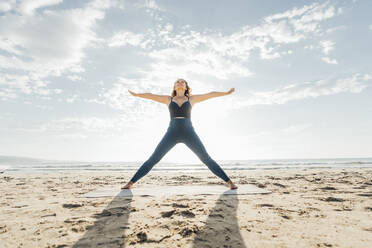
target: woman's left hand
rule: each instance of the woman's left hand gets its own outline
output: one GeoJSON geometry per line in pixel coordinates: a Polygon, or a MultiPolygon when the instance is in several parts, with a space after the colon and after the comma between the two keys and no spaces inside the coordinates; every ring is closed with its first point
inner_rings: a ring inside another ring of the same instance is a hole
{"type": "Polygon", "coordinates": [[[226,93],[231,94],[233,91],[234,93],[235,88],[232,88],[226,93]]]}

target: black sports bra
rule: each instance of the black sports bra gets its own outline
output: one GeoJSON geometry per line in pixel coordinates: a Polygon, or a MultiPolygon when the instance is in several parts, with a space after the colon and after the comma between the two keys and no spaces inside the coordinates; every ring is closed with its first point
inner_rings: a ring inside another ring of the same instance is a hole
{"type": "Polygon", "coordinates": [[[181,106],[181,107],[175,102],[173,101],[173,97],[171,97],[171,101],[168,107],[170,112],[170,118],[179,117],[184,117],[191,118],[191,110],[192,106],[189,100],[189,96],[188,99],[188,100],[184,102],[181,106]]]}

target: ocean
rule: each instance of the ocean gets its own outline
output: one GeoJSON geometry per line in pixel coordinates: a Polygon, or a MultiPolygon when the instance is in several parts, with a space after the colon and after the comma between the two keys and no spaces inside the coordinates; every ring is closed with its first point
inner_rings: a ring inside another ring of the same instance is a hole
{"type": "MultiPolygon", "coordinates": [[[[47,173],[52,172],[91,171],[136,171],[145,161],[133,162],[96,162],[74,161],[50,160],[21,157],[5,156],[0,156],[0,173],[47,173]]],[[[372,168],[372,157],[367,158],[332,158],[310,159],[270,159],[248,160],[214,160],[225,170],[282,170],[301,169],[306,170],[311,169],[366,168],[372,168]]],[[[151,169],[155,171],[192,171],[209,170],[207,166],[200,162],[195,164],[185,163],[170,163],[160,161],[151,169]]]]}

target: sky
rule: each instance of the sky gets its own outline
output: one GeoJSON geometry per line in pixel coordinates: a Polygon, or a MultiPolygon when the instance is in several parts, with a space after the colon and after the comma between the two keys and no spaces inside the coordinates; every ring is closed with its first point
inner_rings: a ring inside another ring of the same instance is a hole
{"type": "MultiPolygon", "coordinates": [[[[171,119],[167,105],[151,100],[133,96],[128,92],[170,95],[175,81],[179,78],[186,79],[194,95],[216,91],[223,92],[235,87],[233,94],[213,98],[194,104],[191,119],[195,130],[212,158],[219,160],[301,158],[372,157],[372,20],[372,3],[368,0],[312,1],[303,0],[205,1],[191,0],[187,1],[161,0],[136,1],[102,0],[83,1],[73,0],[0,0],[0,155],[33,157],[51,159],[97,161],[144,161],[150,156],[166,131],[171,119]]],[[[199,163],[198,157],[183,143],[179,143],[162,158],[162,162],[199,163]]]]}

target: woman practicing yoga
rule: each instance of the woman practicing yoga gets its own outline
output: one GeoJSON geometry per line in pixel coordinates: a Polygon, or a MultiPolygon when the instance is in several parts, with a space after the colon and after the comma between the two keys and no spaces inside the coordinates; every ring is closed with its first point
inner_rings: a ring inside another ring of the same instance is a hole
{"type": "Polygon", "coordinates": [[[168,129],[150,157],[142,165],[137,171],[129,182],[120,189],[130,189],[134,183],[147,174],[152,168],[172,147],[181,142],[187,145],[212,172],[226,182],[231,189],[236,189],[238,188],[230,179],[219,165],[210,157],[200,139],[195,131],[191,121],[191,109],[195,103],[200,102],[215,97],[231,94],[234,90],[232,87],[228,92],[212,92],[205,94],[195,95],[191,95],[191,89],[186,81],[182,79],[178,79],[174,84],[172,94],[171,96],[163,95],[157,95],[150,93],[137,94],[128,90],[132,95],[153,100],[167,105],[169,109],[171,118],[168,129]]]}

